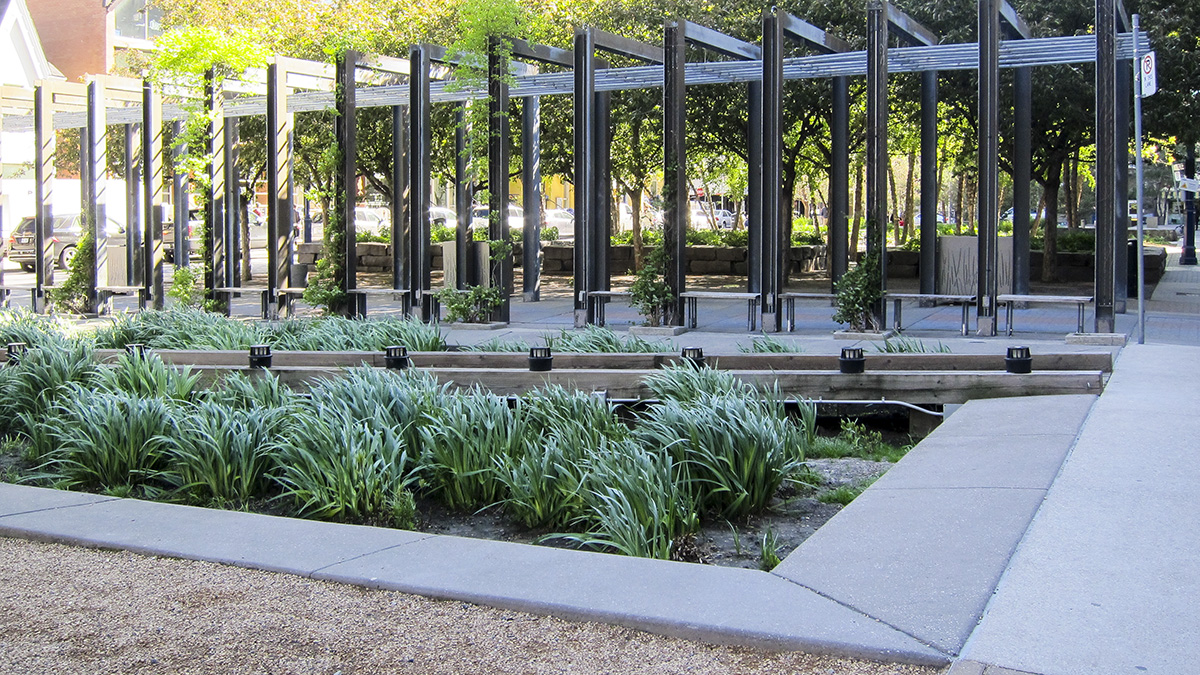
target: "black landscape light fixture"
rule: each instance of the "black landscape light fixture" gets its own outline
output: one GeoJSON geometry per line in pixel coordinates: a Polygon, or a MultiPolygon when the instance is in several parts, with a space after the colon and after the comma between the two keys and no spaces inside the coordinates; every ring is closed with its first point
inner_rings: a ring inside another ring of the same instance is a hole
{"type": "Polygon", "coordinates": [[[1031,372],[1032,368],[1032,358],[1030,348],[1026,346],[1008,347],[1005,360],[1006,370],[1008,373],[1021,374],[1027,374],[1031,372]]]}
{"type": "Polygon", "coordinates": [[[272,362],[271,350],[269,345],[254,345],[249,348],[249,367],[255,368],[270,369],[272,362]]]}
{"type": "Polygon", "coordinates": [[[21,342],[8,342],[6,351],[8,362],[11,364],[15,364],[19,361],[20,357],[28,351],[28,347],[27,343],[21,342]]]}
{"type": "Polygon", "coordinates": [[[386,368],[399,370],[406,369],[410,366],[410,360],[408,354],[407,346],[387,346],[385,349],[385,364],[386,368]]]}
{"type": "Polygon", "coordinates": [[[550,347],[531,347],[529,351],[528,363],[530,372],[543,372],[552,370],[552,363],[553,359],[550,347]]]}
{"type": "Polygon", "coordinates": [[[702,348],[698,347],[686,347],[682,349],[681,356],[684,360],[696,368],[702,368],[706,366],[706,363],[702,348]]]}
{"type": "Polygon", "coordinates": [[[865,359],[862,348],[854,347],[846,347],[841,349],[841,354],[839,358],[839,368],[841,373],[846,374],[860,374],[864,372],[865,368],[865,359]]]}
{"type": "Polygon", "coordinates": [[[149,351],[146,345],[142,343],[130,343],[125,346],[126,353],[131,356],[144,357],[149,351]]]}

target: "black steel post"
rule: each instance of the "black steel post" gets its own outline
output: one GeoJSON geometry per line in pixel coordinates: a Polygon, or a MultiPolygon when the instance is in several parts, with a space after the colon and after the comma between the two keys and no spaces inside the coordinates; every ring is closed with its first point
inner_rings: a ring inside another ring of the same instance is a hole
{"type": "Polygon", "coordinates": [[[937,223],[939,188],[937,177],[938,71],[922,72],[921,96],[921,192],[920,196],[921,212],[919,273],[919,292],[923,294],[937,293],[936,283],[937,223]]]}
{"type": "Polygon", "coordinates": [[[127,123],[124,127],[124,176],[126,188],[125,196],[126,204],[126,277],[125,284],[130,286],[139,284],[142,277],[140,261],[142,218],[141,210],[140,125],[127,123]]]}
{"type": "Polygon", "coordinates": [[[1128,243],[1131,223],[1128,206],[1129,202],[1129,171],[1131,163],[1130,145],[1131,141],[1130,124],[1130,110],[1132,103],[1132,60],[1126,59],[1116,62],[1115,128],[1116,132],[1115,144],[1116,152],[1116,207],[1114,223],[1114,313],[1126,314],[1128,294],[1128,243]]]}
{"type": "Polygon", "coordinates": [[[763,165],[764,125],[763,112],[765,94],[761,80],[748,83],[749,110],[747,136],[749,140],[747,169],[748,173],[746,221],[748,236],[747,259],[747,292],[762,293],[762,261],[761,257],[763,229],[763,165]]]}
{"type": "MultiPolygon", "coordinates": [[[[878,254],[881,288],[886,291],[886,239],[888,222],[887,205],[887,176],[889,161],[887,146],[887,122],[888,112],[887,89],[887,65],[888,29],[885,1],[871,0],[868,4],[867,55],[866,177],[866,242],[868,255],[878,254]]],[[[881,329],[884,325],[884,302],[879,300],[872,312],[875,325],[881,329]]]]}
{"type": "Polygon", "coordinates": [[[665,271],[665,282],[675,298],[675,304],[666,321],[667,325],[683,325],[683,299],[680,295],[686,291],[686,232],[688,213],[686,181],[686,71],[685,28],[680,22],[667,22],[664,32],[664,101],[663,105],[664,161],[664,198],[665,204],[663,244],[666,262],[665,271]]]}
{"type": "Polygon", "coordinates": [[[145,294],[151,299],[151,306],[155,309],[163,309],[165,300],[163,292],[164,280],[162,234],[163,221],[162,204],[163,177],[162,106],[160,97],[149,80],[145,80],[143,86],[142,123],[143,136],[142,155],[145,226],[144,257],[147,270],[143,286],[145,294]]]}
{"type": "MultiPolygon", "coordinates": [[[[220,299],[214,289],[222,287],[229,281],[225,276],[226,255],[224,235],[228,226],[226,214],[227,198],[225,138],[226,126],[223,111],[223,94],[220,83],[212,70],[205,74],[204,99],[205,115],[208,121],[205,141],[209,161],[206,167],[208,188],[205,210],[204,247],[209,258],[204,262],[204,283],[206,300],[216,301],[220,299]]],[[[236,210],[236,203],[228,208],[236,210]]]]}
{"type": "Polygon", "coordinates": [[[248,222],[249,210],[242,193],[239,161],[240,118],[229,118],[224,123],[221,150],[224,156],[225,193],[223,226],[214,233],[215,247],[209,251],[216,254],[214,268],[217,272],[218,286],[242,287],[242,276],[240,268],[242,262],[242,222],[248,222]]]}
{"type": "MultiPolygon", "coordinates": [[[[593,239],[589,248],[592,256],[592,278],[588,286],[595,290],[611,290],[610,270],[608,265],[611,242],[613,203],[611,184],[611,109],[609,92],[600,92],[595,95],[594,157],[595,197],[593,204],[595,211],[592,218],[592,229],[593,239]]],[[[602,67],[608,65],[598,59],[597,66],[602,67]]]]}
{"type": "Polygon", "coordinates": [[[762,179],[763,188],[761,249],[752,253],[761,257],[761,306],[763,331],[778,332],[782,327],[782,313],[778,294],[783,292],[788,250],[785,244],[786,229],[783,220],[785,211],[790,211],[790,205],[782,204],[782,147],[783,125],[782,99],[783,87],[783,31],[777,15],[772,11],[763,15],[763,32],[762,53],[763,73],[762,88],[763,92],[762,179]]]}
{"type": "Polygon", "coordinates": [[[35,261],[35,287],[33,304],[35,312],[43,312],[46,308],[46,287],[54,283],[53,236],[53,192],[55,172],[56,135],[53,126],[53,86],[44,84],[36,87],[34,93],[35,163],[35,204],[34,249],[37,253],[35,261]]]}
{"type": "Polygon", "coordinates": [[[344,228],[344,238],[341,252],[344,258],[344,274],[340,281],[341,289],[346,295],[346,314],[353,317],[362,314],[362,296],[349,293],[357,288],[356,231],[355,221],[357,194],[356,157],[356,74],[359,52],[347,50],[337,59],[336,70],[335,99],[336,114],[334,131],[339,160],[334,192],[334,207],[344,228]]]}
{"type": "MultiPolygon", "coordinates": [[[[1196,248],[1197,214],[1196,201],[1196,193],[1191,191],[1185,191],[1185,226],[1184,245],[1182,249],[1180,261],[1180,265],[1197,265],[1196,248]]],[[[1196,177],[1195,143],[1190,141],[1186,143],[1185,158],[1185,176],[1192,179],[1196,177]]]]}
{"type": "Polygon", "coordinates": [[[506,322],[510,320],[510,308],[513,283],[513,262],[511,252],[502,254],[502,250],[511,246],[508,219],[509,199],[508,188],[509,151],[508,147],[509,129],[508,105],[509,101],[507,78],[509,63],[499,37],[489,37],[488,62],[488,164],[489,218],[488,231],[492,249],[489,264],[489,275],[491,287],[499,289],[502,297],[502,304],[493,310],[491,316],[493,321],[506,322]]]}
{"type": "Polygon", "coordinates": [[[595,257],[591,247],[594,242],[593,230],[596,226],[593,220],[595,193],[595,137],[592,130],[596,123],[595,98],[595,35],[587,28],[576,31],[574,43],[574,159],[575,181],[574,185],[575,237],[573,256],[574,270],[573,298],[575,327],[580,327],[594,322],[594,315],[587,294],[596,289],[591,286],[592,275],[591,270],[595,257]]]}
{"type": "Polygon", "coordinates": [[[850,114],[849,91],[849,78],[844,76],[833,77],[833,112],[831,122],[831,155],[829,221],[827,228],[830,250],[830,270],[832,290],[836,290],[836,284],[848,269],[849,221],[849,123],[850,114]]]}
{"type": "Polygon", "coordinates": [[[172,123],[173,138],[177,139],[172,148],[172,196],[174,232],[172,244],[174,248],[174,259],[173,263],[176,268],[189,266],[188,234],[188,206],[187,177],[180,164],[187,151],[186,143],[179,142],[185,128],[180,120],[172,123]]]}
{"type": "Polygon", "coordinates": [[[1110,333],[1114,331],[1114,261],[1116,208],[1116,135],[1115,131],[1116,77],[1115,46],[1116,37],[1115,0],[1096,0],[1096,31],[1097,39],[1095,99],[1096,105],[1096,247],[1095,270],[1095,332],[1110,333]]]}
{"type": "Polygon", "coordinates": [[[398,105],[392,107],[392,181],[391,216],[392,282],[392,289],[405,289],[411,274],[411,253],[408,228],[410,221],[407,211],[409,202],[405,108],[398,105]]]}
{"type": "MultiPolygon", "coordinates": [[[[411,278],[407,281],[413,308],[423,321],[431,321],[431,304],[427,298],[430,283],[428,259],[430,188],[432,138],[431,134],[430,75],[431,60],[428,50],[422,44],[411,47],[409,84],[410,94],[409,114],[410,130],[410,152],[409,249],[411,278]]],[[[458,216],[460,231],[470,214],[459,210],[458,216]]],[[[461,267],[458,274],[461,280],[461,267]]]]}
{"type": "Polygon", "coordinates": [[[980,0],[978,8],[979,59],[978,80],[978,116],[977,143],[979,174],[978,203],[977,329],[979,335],[995,336],[997,330],[996,299],[998,292],[998,212],[999,60],[999,0],[980,0]]]}
{"type": "Polygon", "coordinates": [[[1030,215],[1030,188],[1032,160],[1031,127],[1032,89],[1031,67],[1016,68],[1014,75],[1014,124],[1013,253],[1012,282],[1013,294],[1029,294],[1031,281],[1030,244],[1031,228],[1030,215]]]}
{"type": "Polygon", "coordinates": [[[285,296],[278,295],[278,290],[290,286],[290,249],[289,244],[293,220],[289,183],[292,161],[290,143],[292,124],[287,108],[286,71],[281,71],[277,63],[268,64],[266,117],[267,129],[267,166],[266,170],[268,199],[267,246],[268,269],[267,282],[268,295],[275,304],[275,314],[286,313],[288,305],[285,296]]]}
{"type": "Polygon", "coordinates": [[[455,263],[456,274],[455,287],[459,290],[480,282],[479,273],[474,256],[470,255],[472,210],[472,183],[469,173],[469,160],[467,144],[468,128],[468,104],[464,102],[457,104],[455,111],[456,126],[455,131],[455,188],[454,197],[458,223],[456,231],[455,263]]]}
{"type": "Polygon", "coordinates": [[[523,301],[528,302],[540,301],[541,234],[542,212],[542,202],[540,158],[540,97],[532,96],[522,98],[522,181],[523,193],[522,200],[524,217],[523,230],[523,301]]]}
{"type": "Polygon", "coordinates": [[[106,179],[107,165],[107,136],[105,90],[102,80],[96,79],[88,84],[86,143],[85,161],[81,164],[86,202],[82,211],[88,215],[88,225],[92,234],[92,253],[94,262],[88,274],[88,308],[92,311],[99,311],[97,285],[108,285],[107,248],[108,244],[106,179]]]}

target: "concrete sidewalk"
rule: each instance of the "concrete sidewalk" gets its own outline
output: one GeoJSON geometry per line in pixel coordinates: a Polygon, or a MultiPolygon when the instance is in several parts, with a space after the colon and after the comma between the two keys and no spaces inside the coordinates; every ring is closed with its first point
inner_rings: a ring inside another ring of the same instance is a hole
{"type": "Polygon", "coordinates": [[[1193,673],[1200,662],[1200,463],[1196,462],[1200,439],[1200,348],[1131,345],[1121,353],[1108,388],[1099,399],[1061,473],[1016,554],[980,624],[963,651],[964,661],[954,672],[978,673],[984,663],[1046,675],[1085,673],[1193,673]]]}

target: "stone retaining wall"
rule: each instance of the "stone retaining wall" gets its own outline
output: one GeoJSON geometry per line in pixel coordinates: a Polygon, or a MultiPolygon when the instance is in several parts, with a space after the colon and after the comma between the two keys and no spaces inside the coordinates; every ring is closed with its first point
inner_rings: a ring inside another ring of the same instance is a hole
{"type": "MultiPolygon", "coordinates": [[[[747,275],[747,247],[687,246],[688,275],[747,275]]],[[[1084,282],[1094,280],[1094,255],[1090,253],[1061,253],[1057,255],[1058,280],[1068,282],[1084,282]]],[[[392,266],[391,247],[388,243],[357,243],[357,265],[361,272],[390,272],[392,266]]],[[[797,246],[790,249],[793,273],[809,273],[826,269],[826,246],[797,246]]],[[[542,272],[548,275],[568,275],[573,273],[573,246],[552,244],[544,246],[542,272]]],[[[917,278],[919,274],[919,251],[888,251],[888,278],[917,278]]],[[[1145,256],[1147,283],[1156,283],[1165,272],[1167,256],[1164,248],[1147,246],[1145,256]]],[[[615,276],[633,269],[633,248],[630,244],[610,247],[609,268],[615,276]]],[[[319,257],[322,243],[303,243],[298,245],[296,263],[313,265],[319,257]]],[[[1043,253],[1034,250],[1031,254],[1031,279],[1040,279],[1043,253]]],[[[443,270],[442,246],[433,245],[430,254],[431,269],[443,270]]],[[[515,260],[519,267],[521,259],[521,243],[514,245],[515,260]]]]}

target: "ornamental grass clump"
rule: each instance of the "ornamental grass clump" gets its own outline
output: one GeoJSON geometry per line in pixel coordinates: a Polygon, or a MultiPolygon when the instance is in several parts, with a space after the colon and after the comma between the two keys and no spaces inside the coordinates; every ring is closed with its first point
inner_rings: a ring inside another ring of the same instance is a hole
{"type": "Polygon", "coordinates": [[[679,479],[680,468],[670,455],[645,449],[629,441],[605,442],[596,452],[590,464],[591,471],[585,484],[585,512],[583,520],[588,526],[587,532],[546,536],[573,541],[585,547],[599,547],[630,556],[670,559],[676,542],[683,536],[698,530],[699,522],[691,497],[679,479]]]}
{"type": "Polygon", "coordinates": [[[275,442],[273,449],[274,461],[279,467],[277,480],[282,488],[281,498],[290,503],[298,516],[325,520],[411,527],[411,522],[396,522],[395,515],[405,510],[396,506],[411,499],[406,487],[414,480],[415,465],[402,438],[402,430],[392,426],[379,427],[355,419],[343,409],[314,405],[310,411],[296,419],[288,435],[275,442]]]}
{"type": "Polygon", "coordinates": [[[389,345],[404,345],[413,351],[440,351],[445,349],[445,343],[438,328],[413,318],[395,319],[351,319],[333,316],[323,318],[295,320],[282,324],[267,337],[267,342],[277,349],[301,351],[382,351],[389,345]]]}
{"type": "Polygon", "coordinates": [[[592,325],[588,325],[582,329],[570,331],[564,329],[556,336],[546,334],[543,338],[547,346],[556,352],[573,353],[653,353],[674,351],[674,347],[671,343],[664,341],[651,342],[634,335],[623,337],[608,328],[592,325]]]}
{"type": "Polygon", "coordinates": [[[696,368],[687,363],[680,362],[667,365],[645,378],[644,383],[659,399],[684,402],[697,400],[708,395],[726,395],[751,396],[754,390],[731,373],[713,368],[696,368]]]}
{"type": "Polygon", "coordinates": [[[526,452],[530,436],[521,407],[511,410],[507,400],[478,389],[445,398],[441,408],[427,413],[428,422],[420,428],[423,474],[426,489],[453,510],[474,510],[498,503],[505,498],[505,486],[499,475],[499,467],[509,458],[519,457],[526,452]]]}
{"type": "Polygon", "coordinates": [[[197,395],[200,374],[192,372],[189,366],[178,367],[164,363],[160,355],[149,353],[143,355],[123,353],[112,367],[98,369],[94,378],[94,385],[102,391],[115,392],[124,392],[147,398],[167,398],[179,401],[190,401],[197,395]]]}
{"type": "Polygon", "coordinates": [[[448,385],[439,384],[435,377],[426,371],[412,369],[397,371],[366,367],[346,369],[343,377],[323,381],[313,386],[310,394],[313,407],[329,409],[337,409],[356,422],[365,422],[374,427],[395,427],[413,458],[420,457],[420,427],[428,422],[426,412],[440,409],[444,402],[448,385]]]}
{"type": "Polygon", "coordinates": [[[127,344],[138,343],[154,349],[244,350],[252,345],[264,343],[265,330],[256,323],[238,322],[222,315],[195,308],[177,307],[165,311],[146,310],[133,315],[124,315],[117,318],[113,326],[98,330],[95,335],[97,348],[123,349],[127,344]]]}
{"type": "Polygon", "coordinates": [[[565,528],[581,518],[585,508],[583,489],[589,474],[588,461],[597,446],[577,436],[550,435],[537,443],[531,443],[523,454],[506,456],[498,461],[497,476],[508,494],[502,503],[506,513],[528,528],[565,528]]]}
{"type": "Polygon", "coordinates": [[[686,486],[701,511],[726,520],[764,511],[783,481],[802,466],[803,458],[803,433],[790,423],[780,402],[755,396],[737,395],[708,395],[689,401],[665,400],[648,411],[635,429],[634,436],[647,448],[669,453],[684,471],[686,486]]]}
{"type": "Polygon", "coordinates": [[[281,383],[276,375],[268,370],[259,370],[251,376],[236,372],[231,373],[224,378],[218,388],[209,392],[209,400],[241,410],[255,410],[279,408],[293,409],[300,404],[301,398],[286,385],[281,383]]]}
{"type": "Polygon", "coordinates": [[[22,342],[30,347],[41,346],[62,347],[68,340],[65,331],[65,324],[57,319],[37,314],[25,309],[0,309],[0,347],[13,342],[22,342]]]}
{"type": "Polygon", "coordinates": [[[550,385],[530,392],[522,397],[524,416],[531,434],[545,436],[556,435],[598,447],[603,439],[619,440],[628,436],[628,428],[617,418],[614,407],[605,398],[574,389],[568,389],[559,385],[550,385]]]}
{"type": "Polygon", "coordinates": [[[33,347],[21,356],[18,364],[5,367],[12,375],[6,377],[0,390],[0,409],[7,413],[0,421],[7,433],[19,433],[31,438],[59,398],[66,394],[68,385],[75,383],[90,385],[97,371],[91,348],[83,343],[64,343],[56,346],[33,347]]]}
{"type": "Polygon", "coordinates": [[[243,507],[250,502],[267,494],[272,487],[271,474],[274,467],[271,448],[286,410],[281,408],[250,411],[235,408],[217,401],[203,401],[183,406],[178,413],[178,429],[166,439],[168,475],[180,495],[190,502],[221,507],[243,507]]]}
{"type": "Polygon", "coordinates": [[[126,392],[91,392],[77,384],[69,384],[67,392],[41,422],[55,445],[44,456],[32,479],[69,489],[115,491],[119,494],[138,494],[151,498],[162,496],[168,488],[162,477],[166,466],[167,438],[175,432],[176,422],[171,405],[164,399],[143,397],[126,392]]]}

